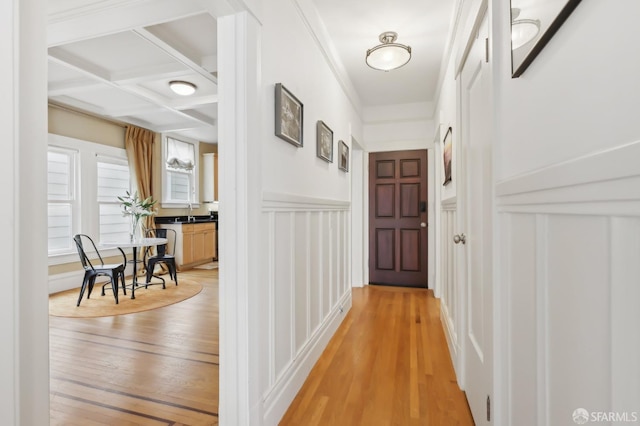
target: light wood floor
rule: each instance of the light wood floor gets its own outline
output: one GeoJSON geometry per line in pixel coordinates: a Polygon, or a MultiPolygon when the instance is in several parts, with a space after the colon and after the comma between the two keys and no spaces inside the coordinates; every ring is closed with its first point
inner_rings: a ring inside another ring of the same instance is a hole
{"type": "Polygon", "coordinates": [[[413,425],[474,425],[464,394],[457,385],[439,315],[439,303],[428,290],[370,286],[353,290],[353,307],[332,339],[279,425],[383,426],[392,425],[404,426],[413,425]]]}
{"type": "Polygon", "coordinates": [[[218,425],[218,270],[193,270],[178,274],[178,278],[185,277],[203,282],[203,290],[199,295],[180,303],[150,311],[113,317],[85,319],[50,317],[50,365],[51,425],[79,426],[100,425],[218,425]]]}
{"type": "MultiPolygon", "coordinates": [[[[218,425],[218,271],[192,270],[178,275],[201,281],[205,287],[199,295],[184,302],[151,311],[115,317],[84,319],[50,318],[51,408],[51,425],[177,425],[218,425]]],[[[439,304],[430,291],[371,286],[353,291],[353,307],[320,359],[283,419],[281,425],[325,425],[332,426],[381,425],[473,425],[464,395],[457,386],[439,317],[439,304]]]]}

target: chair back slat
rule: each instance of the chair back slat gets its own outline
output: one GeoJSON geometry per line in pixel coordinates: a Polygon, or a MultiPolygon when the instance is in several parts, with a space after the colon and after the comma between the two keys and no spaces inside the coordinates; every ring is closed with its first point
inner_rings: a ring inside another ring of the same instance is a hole
{"type": "Polygon", "coordinates": [[[88,236],[84,234],[77,234],[73,237],[82,265],[85,270],[96,270],[92,264],[85,248],[86,245],[90,249],[92,248],[98,257],[101,264],[105,264],[95,244],[92,239],[88,236]]]}
{"type": "MultiPolygon", "coordinates": [[[[166,255],[167,253],[167,244],[163,244],[156,247],[157,255],[161,257],[166,255]]],[[[155,230],[156,238],[167,238],[167,229],[161,228],[159,228],[155,230]]]]}

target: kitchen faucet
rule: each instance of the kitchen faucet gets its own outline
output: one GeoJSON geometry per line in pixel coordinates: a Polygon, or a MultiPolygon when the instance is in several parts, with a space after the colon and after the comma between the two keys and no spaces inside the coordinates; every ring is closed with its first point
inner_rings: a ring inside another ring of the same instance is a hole
{"type": "Polygon", "coordinates": [[[189,202],[188,205],[189,209],[189,213],[187,218],[187,222],[195,222],[195,217],[192,215],[193,207],[191,202],[189,202]]]}

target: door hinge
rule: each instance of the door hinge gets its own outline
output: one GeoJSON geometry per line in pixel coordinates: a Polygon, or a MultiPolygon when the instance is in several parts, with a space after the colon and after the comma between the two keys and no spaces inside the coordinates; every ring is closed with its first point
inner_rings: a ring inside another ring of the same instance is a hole
{"type": "Polygon", "coordinates": [[[487,421],[490,422],[491,420],[491,402],[490,397],[491,396],[487,395],[486,407],[487,411],[487,421]]]}
{"type": "Polygon", "coordinates": [[[485,60],[487,64],[489,61],[489,39],[487,38],[485,38],[485,60]]]}

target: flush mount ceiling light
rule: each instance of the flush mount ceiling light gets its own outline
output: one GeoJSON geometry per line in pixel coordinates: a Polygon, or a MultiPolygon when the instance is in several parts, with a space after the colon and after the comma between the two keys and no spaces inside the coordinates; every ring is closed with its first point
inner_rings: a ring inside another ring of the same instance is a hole
{"type": "Polygon", "coordinates": [[[179,95],[184,96],[188,96],[194,94],[197,88],[195,84],[185,81],[179,81],[170,81],[169,86],[173,92],[179,95]]]}
{"type": "Polygon", "coordinates": [[[520,9],[514,7],[511,12],[512,14],[512,24],[511,28],[512,42],[512,49],[514,50],[526,44],[535,38],[538,34],[540,30],[540,21],[532,19],[517,19],[520,13],[520,9]]]}
{"type": "Polygon", "coordinates": [[[367,50],[366,57],[366,62],[368,66],[377,70],[388,71],[401,67],[407,63],[411,58],[411,47],[404,45],[395,43],[398,34],[390,31],[380,34],[379,39],[382,44],[367,50]]]}

